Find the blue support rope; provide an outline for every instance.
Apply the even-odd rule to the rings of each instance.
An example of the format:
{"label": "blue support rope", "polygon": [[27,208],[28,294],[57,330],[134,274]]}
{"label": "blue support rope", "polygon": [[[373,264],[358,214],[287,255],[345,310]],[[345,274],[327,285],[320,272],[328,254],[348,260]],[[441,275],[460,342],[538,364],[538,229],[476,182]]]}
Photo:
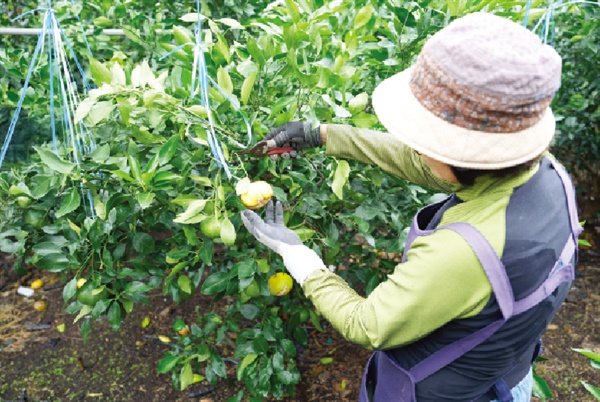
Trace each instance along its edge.
{"label": "blue support rope", "polygon": [[[71,67],[65,51],[67,49],[81,76],[85,94],[89,91],[91,87],[83,69],[77,58],[75,53],[51,6],[52,1],[48,0],[48,8],[31,10],[11,20],[14,21],[36,11],[44,11],[42,30],[38,37],[38,41],[31,61],[18,103],[10,122],[9,129],[0,153],[0,167],[2,166],[8,147],[11,142],[33,71],[37,62],[42,60],[40,56],[44,51],[45,42],[47,38],[48,65],[50,78],[49,87],[49,103],[53,149],[58,155],[58,142],[56,134],[55,93],[57,89],[60,106],[60,120],[64,135],[63,143],[70,151],[73,162],[79,166],[82,156],[95,149],[96,145],[88,129],[82,122],[74,123],[75,112],[80,100]],[[91,214],[92,219],[95,219],[95,212],[93,206],[93,198],[91,192],[80,183],[86,215]],[[84,32],[84,39],[91,55],[91,50]],[[54,78],[58,78],[58,88],[55,87]]]}
{"label": "blue support rope", "polygon": [[241,115],[246,127],[248,135],[248,141],[245,145],[228,136],[228,139],[237,146],[244,148],[248,147],[252,142],[252,131],[250,122],[238,103],[233,99],[219,86],[217,82],[208,75],[206,60],[204,54],[202,33],[201,10],[201,0],[196,0],[197,22],[197,26],[195,30],[195,43],[188,43],[180,45],[172,50],[160,59],[161,60],[186,46],[193,46],[194,50],[194,59],[192,69],[192,79],[190,93],[190,99],[194,99],[198,94],[200,99],[200,105],[204,107],[207,111],[208,126],[207,137],[210,149],[218,166],[224,169],[226,174],[229,179],[233,177],[226,160],[218,137],[217,136],[213,119],[209,93],[209,83],[213,85],[231,104],[234,109]]}

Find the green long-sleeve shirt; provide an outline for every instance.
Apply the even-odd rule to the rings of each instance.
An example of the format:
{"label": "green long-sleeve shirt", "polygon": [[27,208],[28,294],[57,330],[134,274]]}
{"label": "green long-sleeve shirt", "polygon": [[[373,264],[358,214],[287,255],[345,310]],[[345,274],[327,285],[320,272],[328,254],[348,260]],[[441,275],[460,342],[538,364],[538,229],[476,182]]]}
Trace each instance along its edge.
{"label": "green long-sleeve shirt", "polygon": [[[491,295],[491,287],[479,262],[467,242],[458,234],[449,230],[439,230],[429,236],[417,238],[407,253],[408,260],[397,266],[393,273],[366,298],[359,295],[340,277],[332,272],[321,270],[312,273],[302,285],[305,293],[319,311],[347,340],[367,348],[386,349],[412,343],[452,320],[474,316],[484,308]],[[505,210],[514,188],[528,181],[536,171],[536,167],[516,177],[506,178],[480,177],[473,186],[467,187],[443,181],[434,176],[418,154],[388,134],[341,125],[327,125],[327,154],[375,165],[390,173],[422,186],[445,192],[454,192],[463,202],[448,209],[441,218],[440,226],[453,222],[467,222],[476,227],[490,242],[500,257],[503,249],[505,234]]]}

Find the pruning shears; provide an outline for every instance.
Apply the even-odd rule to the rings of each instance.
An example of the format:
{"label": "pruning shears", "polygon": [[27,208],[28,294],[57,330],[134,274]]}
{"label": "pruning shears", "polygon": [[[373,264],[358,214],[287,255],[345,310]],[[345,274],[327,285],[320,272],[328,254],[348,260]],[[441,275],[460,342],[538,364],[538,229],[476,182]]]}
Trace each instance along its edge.
{"label": "pruning shears", "polygon": [[296,157],[298,151],[291,147],[277,147],[274,140],[270,140],[264,141],[265,140],[259,142],[252,147],[241,151],[236,151],[240,154],[247,154],[260,157],[267,156],[274,160],[280,157],[284,159],[287,159],[291,157]]}

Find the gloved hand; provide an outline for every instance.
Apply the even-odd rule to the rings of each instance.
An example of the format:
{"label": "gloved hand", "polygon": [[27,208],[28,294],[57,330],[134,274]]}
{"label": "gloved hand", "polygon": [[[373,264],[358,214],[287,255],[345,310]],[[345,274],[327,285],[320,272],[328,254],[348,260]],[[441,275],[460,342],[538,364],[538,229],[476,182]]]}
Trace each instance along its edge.
{"label": "gloved hand", "polygon": [[280,126],[271,131],[263,140],[271,140],[275,141],[277,147],[290,146],[296,150],[300,150],[322,146],[321,145],[320,125],[313,128],[310,123],[304,122],[291,122]]}
{"label": "gloved hand", "polygon": [[277,202],[274,209],[273,201],[269,201],[266,208],[266,220],[264,221],[254,212],[250,210],[243,211],[241,215],[244,224],[251,234],[255,236],[257,240],[265,245],[275,252],[282,256],[284,264],[294,279],[302,286],[306,278],[313,272],[320,269],[326,269],[325,265],[319,256],[311,249],[304,245],[296,233],[284,225],[283,210],[281,202]]}

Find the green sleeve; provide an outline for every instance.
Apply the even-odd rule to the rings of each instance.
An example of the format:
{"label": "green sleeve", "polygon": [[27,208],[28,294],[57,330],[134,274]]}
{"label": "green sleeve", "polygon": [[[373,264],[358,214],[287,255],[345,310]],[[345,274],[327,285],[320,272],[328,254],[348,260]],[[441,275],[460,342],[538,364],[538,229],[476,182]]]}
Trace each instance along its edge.
{"label": "green sleeve", "polygon": [[408,260],[396,267],[395,271],[366,298],[359,296],[339,275],[320,269],[309,276],[303,286],[304,291],[320,313],[349,341],[370,349],[387,349],[414,342],[452,320],[474,316],[484,308],[491,294],[491,287],[483,270],[471,248],[461,236],[451,230],[440,230],[429,236],[417,238],[408,252]]}
{"label": "green sleeve", "polygon": [[326,151],[328,155],[347,159],[351,159],[377,166],[391,174],[405,179],[421,186],[445,192],[451,192],[456,191],[457,186],[437,178],[433,175],[428,167],[422,160],[418,154],[388,133],[356,128],[348,125],[327,124],[327,130]]}

